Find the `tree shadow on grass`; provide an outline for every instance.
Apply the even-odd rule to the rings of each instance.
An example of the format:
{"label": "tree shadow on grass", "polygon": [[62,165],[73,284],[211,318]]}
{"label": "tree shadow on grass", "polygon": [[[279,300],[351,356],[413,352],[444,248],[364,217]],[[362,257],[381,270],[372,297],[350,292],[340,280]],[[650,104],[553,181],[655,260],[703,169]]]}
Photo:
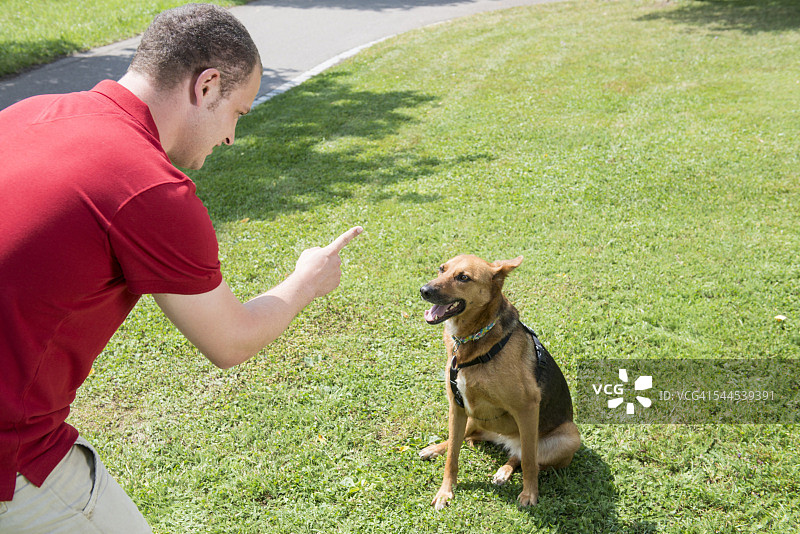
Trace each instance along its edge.
{"label": "tree shadow on grass", "polygon": [[363,0],[255,0],[252,4],[257,5],[284,7],[289,7],[297,9],[307,9],[328,8],[382,11],[387,10],[410,9],[427,6],[444,6],[461,4],[470,2],[463,0],[371,0],[366,2]]}
{"label": "tree shadow on grass", "polygon": [[49,62],[57,58],[65,56],[81,49],[79,45],[65,39],[43,39],[26,41],[4,40],[0,41],[0,80],[5,79],[19,72],[21,64],[23,69]]}
{"label": "tree shadow on grass", "polygon": [[643,16],[638,20],[667,20],[675,23],[706,27],[714,31],[725,31],[734,30],[749,33],[756,33],[794,30],[800,27],[800,3],[796,0],[694,0],[674,9],[662,10]]}
{"label": "tree shadow on grass", "polygon": [[[657,527],[653,523],[640,521],[627,522],[620,519],[617,510],[618,494],[610,468],[600,455],[583,445],[576,453],[571,464],[563,469],[541,471],[539,477],[539,497],[537,505],[527,509],[540,528],[557,528],[557,532],[578,532],[585,534],[614,532],[628,534],[651,534],[657,532]],[[493,492],[510,504],[517,505],[517,495],[522,491],[522,474],[518,471],[505,486],[496,486],[487,479],[483,481],[464,481],[459,483],[457,490],[468,491],[477,489],[489,493]],[[507,454],[498,446],[488,443],[478,443],[476,448],[496,458],[498,467],[507,461]]]}
{"label": "tree shadow on grass", "polygon": [[438,194],[390,190],[393,184],[426,176],[443,166],[458,165],[492,157],[487,154],[442,158],[424,155],[413,148],[389,148],[383,141],[415,121],[409,110],[430,105],[436,97],[415,91],[394,91],[376,92],[352,89],[337,73],[325,73],[256,108],[252,114],[240,121],[235,145],[216,150],[220,152],[209,158],[201,171],[191,174],[198,185],[198,192],[215,221],[220,222],[249,218],[270,219],[280,214],[307,210],[324,203],[333,204],[358,195],[374,202],[394,198],[402,202],[424,203],[438,200]]}

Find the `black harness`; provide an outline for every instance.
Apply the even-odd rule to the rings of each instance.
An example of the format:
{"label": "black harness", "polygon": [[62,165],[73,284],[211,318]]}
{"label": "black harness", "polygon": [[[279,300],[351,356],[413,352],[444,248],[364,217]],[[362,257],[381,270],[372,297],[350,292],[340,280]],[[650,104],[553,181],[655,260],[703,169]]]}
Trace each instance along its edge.
{"label": "black harness", "polygon": [[[459,407],[464,407],[464,400],[457,386],[457,379],[459,370],[472,366],[489,362],[503,349],[516,329],[512,329],[506,336],[497,343],[486,353],[466,363],[459,366],[456,360],[457,355],[455,349],[449,372],[449,381],[451,390],[454,396],[454,400]],[[529,327],[520,321],[519,323],[531,336],[534,342],[536,351],[538,365],[536,371],[537,379],[539,375],[539,368],[544,365],[544,347],[533,330]]]}

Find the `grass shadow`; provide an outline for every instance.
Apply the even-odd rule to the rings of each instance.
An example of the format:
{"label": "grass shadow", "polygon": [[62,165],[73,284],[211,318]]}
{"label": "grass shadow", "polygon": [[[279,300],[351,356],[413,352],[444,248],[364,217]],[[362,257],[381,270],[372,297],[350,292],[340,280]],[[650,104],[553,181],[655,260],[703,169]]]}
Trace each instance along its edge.
{"label": "grass shadow", "polygon": [[795,0],[695,0],[670,10],[663,10],[643,16],[638,20],[665,20],[675,23],[706,27],[714,31],[727,31],[734,30],[752,34],[764,32],[775,32],[795,30],[800,27],[800,3]]}
{"label": "grass shadow", "polygon": [[442,158],[423,155],[424,151],[387,144],[385,140],[415,120],[409,111],[414,108],[429,105],[435,100],[434,96],[414,91],[391,91],[377,92],[353,89],[336,73],[325,73],[260,106],[240,123],[236,144],[222,149],[208,160],[202,170],[191,174],[198,185],[198,193],[206,204],[213,219],[220,222],[249,218],[267,220],[281,214],[307,210],[324,203],[337,203],[358,194],[371,203],[395,197],[400,202],[424,203],[437,201],[436,194],[387,190],[395,183],[429,175],[443,165],[456,165],[491,158],[488,154]]}
{"label": "grass shadow", "polygon": [[[611,469],[602,457],[591,449],[583,446],[576,452],[571,465],[562,469],[541,471],[539,477],[539,499],[537,505],[527,509],[541,528],[556,528],[560,532],[579,532],[585,534],[614,532],[628,534],[649,534],[657,532],[657,525],[644,521],[628,522],[621,520],[617,511],[618,494]],[[460,491],[477,490],[495,494],[509,503],[516,505],[518,495],[522,489],[522,474],[518,470],[507,484],[498,487],[487,479],[483,481],[461,481],[458,486]],[[478,443],[475,448],[497,459],[497,467],[505,463],[507,455],[500,447],[490,443]]]}
{"label": "grass shadow", "polygon": [[53,60],[81,50],[81,45],[62,38],[60,39],[43,39],[28,41],[0,40],[0,81],[17,74],[22,70],[53,61]]}
{"label": "grass shadow", "polygon": [[380,11],[401,9],[405,10],[428,6],[444,6],[462,4],[464,0],[406,0],[402,1],[392,0],[371,0],[367,2],[360,0],[256,0],[251,4],[258,5],[280,7],[290,7],[296,9],[308,9],[331,8],[347,10],[367,10]]}

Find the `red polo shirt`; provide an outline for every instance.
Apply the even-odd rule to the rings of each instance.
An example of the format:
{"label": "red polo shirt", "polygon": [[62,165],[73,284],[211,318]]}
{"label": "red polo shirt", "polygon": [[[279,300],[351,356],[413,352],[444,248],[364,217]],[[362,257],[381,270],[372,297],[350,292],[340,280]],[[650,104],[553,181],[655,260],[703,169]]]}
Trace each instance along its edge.
{"label": "red polo shirt", "polygon": [[0,501],[12,500],[17,472],[39,486],[75,442],[78,432],[65,422],[76,391],[88,375],[93,362],[143,293],[201,294],[215,288],[222,282],[216,236],[206,209],[195,194],[195,184],[171,164],[159,141],[158,131],[147,106],[119,84],[106,80],[89,92],[33,97],[0,112]]}

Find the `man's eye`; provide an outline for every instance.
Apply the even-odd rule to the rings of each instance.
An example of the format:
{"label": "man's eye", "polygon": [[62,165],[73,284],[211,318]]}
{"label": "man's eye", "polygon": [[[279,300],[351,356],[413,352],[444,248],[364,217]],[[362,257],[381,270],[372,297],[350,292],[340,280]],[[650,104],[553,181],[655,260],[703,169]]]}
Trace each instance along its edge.
{"label": "man's eye", "polygon": [[463,274],[459,274],[456,278],[459,282],[468,282],[472,279],[467,275],[462,273]]}

